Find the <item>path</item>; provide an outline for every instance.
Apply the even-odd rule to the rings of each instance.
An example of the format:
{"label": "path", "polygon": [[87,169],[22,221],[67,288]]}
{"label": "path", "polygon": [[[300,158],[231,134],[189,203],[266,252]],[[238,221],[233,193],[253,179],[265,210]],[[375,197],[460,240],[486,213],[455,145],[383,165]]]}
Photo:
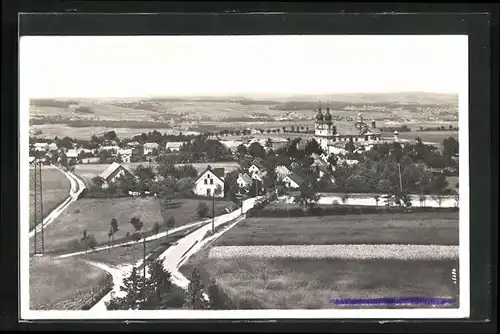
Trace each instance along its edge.
{"label": "path", "polygon": [[[204,240],[203,239],[205,235],[212,227],[211,220],[189,224],[192,226],[196,224],[201,225],[206,224],[178,241],[176,245],[171,246],[157,258],[163,261],[165,269],[171,273],[172,277],[172,282],[182,288],[186,289],[190,281],[177,270],[188,258],[201,249],[204,245],[213,240],[227,230],[222,231]],[[114,268],[101,263],[89,262],[89,263],[106,271],[112,275],[114,285],[112,290],[90,309],[91,312],[99,313],[106,310],[106,304],[111,298],[112,294],[122,297],[123,293],[120,289],[124,278],[128,276],[133,268],[142,265],[142,259],[133,265],[126,265]],[[233,226],[245,217],[241,213],[241,207],[233,212],[216,217],[215,216],[214,225],[216,227],[233,220],[235,221],[231,226]],[[258,198],[251,198],[243,201],[243,213],[246,213],[249,209],[253,207]],[[149,238],[157,238],[162,237],[158,234]],[[181,228],[187,228],[186,225]]]}
{"label": "path", "polygon": [[64,170],[58,166],[54,166],[61,171],[70,182],[70,189],[68,198],[51,212],[47,216],[42,222],[42,223],[37,225],[34,229],[29,232],[29,238],[34,236],[35,231],[40,232],[43,224],[44,228],[53,222],[72,202],[76,201],[81,193],[85,188],[84,183],[77,177],[73,173]]}

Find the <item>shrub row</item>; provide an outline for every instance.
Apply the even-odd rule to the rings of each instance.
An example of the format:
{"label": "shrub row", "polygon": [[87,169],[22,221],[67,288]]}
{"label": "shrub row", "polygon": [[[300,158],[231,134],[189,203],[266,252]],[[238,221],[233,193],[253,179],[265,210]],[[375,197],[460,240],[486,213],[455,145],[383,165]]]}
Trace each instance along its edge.
{"label": "shrub row", "polygon": [[439,212],[458,212],[460,208],[450,207],[441,208],[431,207],[418,207],[406,208],[404,207],[366,206],[334,205],[336,206],[314,207],[312,210],[306,211],[296,207],[288,209],[281,207],[267,207],[259,213],[259,217],[273,217],[277,218],[282,217],[294,217],[315,216],[319,216],[359,214],[380,214],[403,213],[416,213]]}
{"label": "shrub row", "polygon": [[87,301],[85,301],[81,309],[84,310],[88,310],[90,309],[98,302],[108,293],[112,290],[113,286],[113,282],[112,277],[109,273],[106,273],[106,275],[97,293],[93,294]]}

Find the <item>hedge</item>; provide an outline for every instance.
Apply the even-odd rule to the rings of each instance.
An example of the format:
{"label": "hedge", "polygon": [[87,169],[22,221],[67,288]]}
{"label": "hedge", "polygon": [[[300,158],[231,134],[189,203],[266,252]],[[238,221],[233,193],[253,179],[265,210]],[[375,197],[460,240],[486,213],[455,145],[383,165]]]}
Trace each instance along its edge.
{"label": "hedge", "polygon": [[368,206],[334,205],[333,206],[315,207],[311,210],[306,211],[296,207],[286,210],[286,208],[273,206],[265,208],[259,212],[259,217],[293,217],[316,216],[343,215],[372,214],[412,213],[435,212],[458,212],[460,208],[450,207],[443,208],[429,207],[413,207],[409,208],[403,207]]}

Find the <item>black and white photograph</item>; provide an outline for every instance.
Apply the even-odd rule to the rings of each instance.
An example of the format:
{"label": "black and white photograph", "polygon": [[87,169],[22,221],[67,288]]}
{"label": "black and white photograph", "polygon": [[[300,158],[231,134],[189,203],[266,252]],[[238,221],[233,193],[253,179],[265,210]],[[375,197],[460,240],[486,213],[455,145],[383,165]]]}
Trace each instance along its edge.
{"label": "black and white photograph", "polygon": [[468,35],[254,35],[200,36],[23,36],[19,43],[20,97],[20,282],[22,319],[60,319],[379,318],[468,318],[470,309],[469,230]]}

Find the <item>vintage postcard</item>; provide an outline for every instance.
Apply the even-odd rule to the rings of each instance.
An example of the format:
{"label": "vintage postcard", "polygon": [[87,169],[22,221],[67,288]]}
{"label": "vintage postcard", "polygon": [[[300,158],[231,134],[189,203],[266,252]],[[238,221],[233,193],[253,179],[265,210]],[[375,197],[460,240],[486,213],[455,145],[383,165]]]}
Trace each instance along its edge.
{"label": "vintage postcard", "polygon": [[469,317],[468,36],[464,35],[256,35],[252,36],[29,36],[20,38],[20,149],[21,161],[20,280],[21,319],[182,319],[389,318],[464,318]]}

